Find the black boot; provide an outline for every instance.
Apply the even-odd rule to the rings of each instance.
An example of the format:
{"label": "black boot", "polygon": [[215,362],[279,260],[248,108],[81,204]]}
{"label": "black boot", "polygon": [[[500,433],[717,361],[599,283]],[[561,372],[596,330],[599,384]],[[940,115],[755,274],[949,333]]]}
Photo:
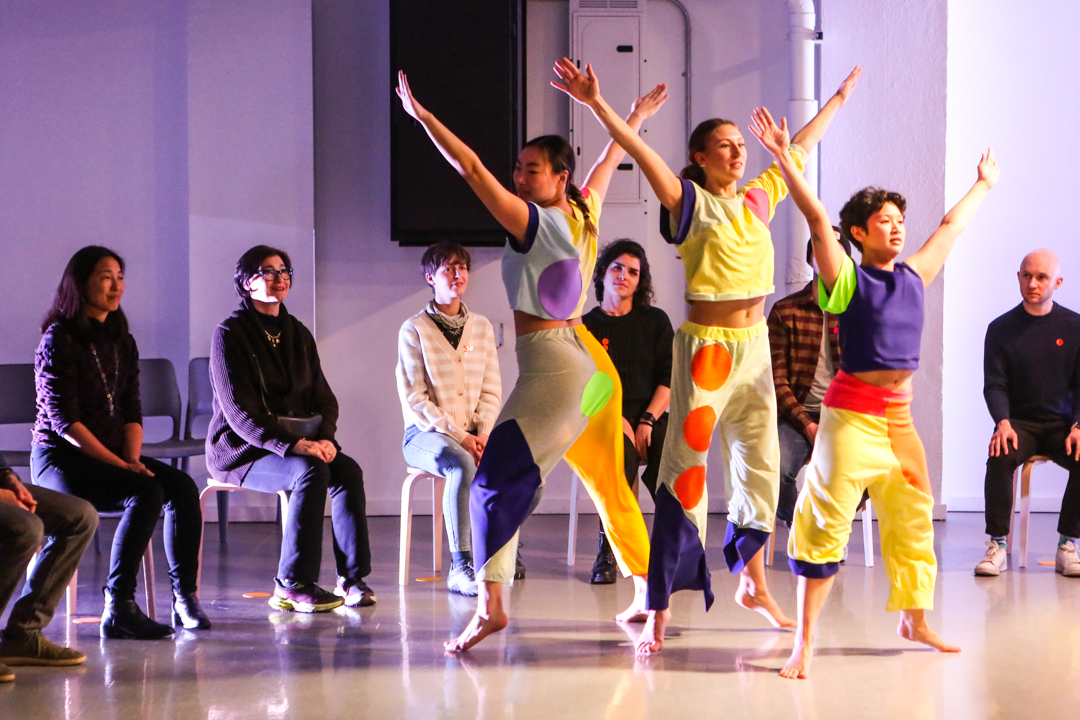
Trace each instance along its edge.
{"label": "black boot", "polygon": [[193,593],[174,593],[173,614],[173,626],[191,630],[211,630],[211,622],[200,606],[197,595]]}
{"label": "black boot", "polygon": [[110,639],[161,639],[173,634],[173,628],[159,623],[147,617],[136,603],[133,594],[122,596],[108,588],[104,588],[105,604],[100,626],[100,637]]}
{"label": "black boot", "polygon": [[613,553],[604,532],[600,531],[599,538],[598,554],[591,572],[590,584],[615,584],[617,577],[618,567]]}

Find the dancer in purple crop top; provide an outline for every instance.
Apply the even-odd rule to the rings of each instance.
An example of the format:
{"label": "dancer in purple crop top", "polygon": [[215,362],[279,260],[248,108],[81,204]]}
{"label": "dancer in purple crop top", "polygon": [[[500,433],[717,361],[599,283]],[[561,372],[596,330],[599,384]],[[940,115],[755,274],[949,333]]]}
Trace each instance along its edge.
{"label": "dancer in purple crop top", "polygon": [[870,187],[857,192],[841,210],[841,228],[863,252],[858,268],[838,243],[825,209],[813,193],[790,154],[786,120],[777,126],[767,110],[757,109],[751,131],[776,158],[795,202],[809,223],[819,274],[819,303],[824,311],[839,314],[843,367],[827,390],[813,453],[798,501],[788,549],[789,563],[798,579],[798,625],[793,653],[780,673],[785,678],[807,678],[813,653],[814,628],[837,571],[850,531],[850,520],[866,490],[878,511],[882,556],[891,587],[887,610],[901,612],[898,635],[944,652],[959,652],[929,628],[924,612],[932,608],[936,570],[932,523],[933,497],[923,447],[910,417],[911,378],[917,368],[923,316],[923,290],[939,273],[955,241],[1000,175],[991,149],[980,159],[977,182],[947,215],[925,244],[905,262],[896,261],[905,244],[905,200],[899,194]]}

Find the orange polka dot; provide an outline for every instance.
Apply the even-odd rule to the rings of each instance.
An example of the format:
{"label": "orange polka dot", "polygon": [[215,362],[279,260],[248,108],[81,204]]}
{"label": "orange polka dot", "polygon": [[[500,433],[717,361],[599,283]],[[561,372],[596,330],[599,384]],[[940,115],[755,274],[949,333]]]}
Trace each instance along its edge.
{"label": "orange polka dot", "polygon": [[694,466],[682,473],[677,479],[674,485],[675,493],[684,509],[691,510],[697,506],[702,498],[705,486],[705,466]]}
{"label": "orange polka dot", "polygon": [[705,452],[710,448],[712,434],[716,421],[716,414],[712,407],[704,406],[691,411],[684,421],[682,430],[685,441],[690,448],[697,452]]}
{"label": "orange polka dot", "polygon": [[1064,342],[1063,339],[1059,339],[1061,338],[1057,339],[1056,344],[1059,346],[1063,346]]}
{"label": "orange polka dot", "polygon": [[714,391],[720,388],[726,382],[731,370],[732,360],[728,352],[722,345],[707,345],[696,352],[691,363],[691,375],[696,385],[705,391]]}

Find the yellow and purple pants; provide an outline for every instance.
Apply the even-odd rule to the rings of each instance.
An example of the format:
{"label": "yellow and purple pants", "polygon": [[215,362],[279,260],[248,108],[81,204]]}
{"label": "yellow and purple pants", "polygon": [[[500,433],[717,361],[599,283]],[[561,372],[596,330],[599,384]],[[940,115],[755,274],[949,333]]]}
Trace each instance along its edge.
{"label": "yellow and purple pants", "polygon": [[583,325],[529,333],[516,339],[519,378],[496,421],[469,493],[477,580],[512,584],[518,533],[529,512],[533,498],[559,460],[565,459],[579,476],[595,504],[622,573],[644,575],[649,565],[649,537],[638,503],[623,475],[622,389],[618,374],[605,350]]}
{"label": "yellow and purple pants", "polygon": [[765,321],[747,329],[705,326],[685,321],[674,338],[669,426],[659,471],[648,581],[648,607],[652,610],[667,609],[671,593],[683,589],[703,590],[707,609],[714,601],[704,552],[708,506],[706,483],[707,456],[716,429],[726,466],[725,483],[728,500],[728,524],[723,556],[731,572],[738,572],[762,548],[773,528],[779,489],[779,450],[776,405],[769,345]]}
{"label": "yellow and purple pants", "polygon": [[937,564],[933,544],[933,500],[924,449],[910,416],[910,393],[893,391],[867,384],[842,371],[833,380],[823,401],[820,423],[804,485],[798,499],[789,544],[789,563],[794,573],[811,578],[826,578],[836,573],[851,531],[851,523],[864,491],[868,492],[878,516],[882,556],[891,587],[887,610],[932,609]]}

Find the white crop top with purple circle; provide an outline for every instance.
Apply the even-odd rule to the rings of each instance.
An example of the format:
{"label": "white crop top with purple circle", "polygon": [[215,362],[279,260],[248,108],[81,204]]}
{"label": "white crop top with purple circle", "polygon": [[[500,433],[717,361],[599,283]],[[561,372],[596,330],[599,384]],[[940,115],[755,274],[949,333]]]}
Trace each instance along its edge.
{"label": "white crop top with purple circle", "polygon": [[[511,237],[503,252],[502,275],[511,308],[545,319],[566,320],[581,316],[597,255],[597,237],[585,231],[585,221],[579,209],[571,202],[572,214],[568,215],[556,207],[544,208],[529,202],[529,221],[525,236],[520,243]],[[601,208],[597,196],[585,187],[581,191],[593,223],[598,221]]]}

